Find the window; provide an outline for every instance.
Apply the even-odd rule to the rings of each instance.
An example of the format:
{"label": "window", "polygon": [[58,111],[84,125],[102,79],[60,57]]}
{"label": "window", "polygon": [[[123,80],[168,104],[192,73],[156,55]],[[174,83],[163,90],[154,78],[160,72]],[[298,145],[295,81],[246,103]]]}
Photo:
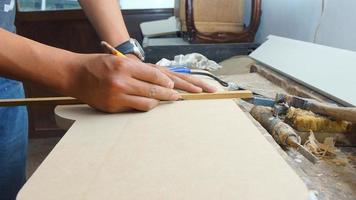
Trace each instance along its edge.
{"label": "window", "polygon": [[81,7],[80,6],[77,0],[18,0],[18,4],[19,10],[24,12],[29,11],[57,10],[72,9],[78,9]]}
{"label": "window", "polygon": [[[19,10],[23,12],[32,11],[58,10],[75,9],[80,9],[80,6],[77,0],[18,0]],[[174,0],[119,0],[122,9],[144,9],[165,8],[173,8],[174,6]]]}

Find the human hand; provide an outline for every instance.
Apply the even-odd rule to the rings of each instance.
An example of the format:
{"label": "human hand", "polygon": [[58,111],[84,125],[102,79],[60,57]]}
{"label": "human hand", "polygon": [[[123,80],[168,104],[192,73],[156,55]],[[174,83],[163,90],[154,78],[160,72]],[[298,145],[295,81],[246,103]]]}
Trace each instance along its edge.
{"label": "human hand", "polygon": [[134,54],[125,54],[125,56],[126,56],[137,61],[143,62],[140,60],[142,59],[140,59]]}
{"label": "human hand", "polygon": [[111,113],[125,111],[129,109],[135,109],[143,111],[147,111],[157,106],[160,100],[176,101],[181,97],[178,92],[173,90],[174,82],[160,70],[138,61],[130,58],[121,58],[116,56],[103,54],[92,54],[90,55],[81,55],[79,59],[80,65],[72,69],[71,83],[70,83],[66,93],[81,100],[82,101],[99,110]]}
{"label": "human hand", "polygon": [[[218,90],[216,88],[206,83],[200,79],[191,75],[173,72],[164,67],[152,64],[149,64],[150,66],[158,68],[160,70],[170,78],[174,83],[175,88],[178,89],[193,93],[208,92],[213,93],[211,92],[215,92]],[[138,57],[133,54],[126,54],[127,57],[134,59],[138,61],[141,61]]]}

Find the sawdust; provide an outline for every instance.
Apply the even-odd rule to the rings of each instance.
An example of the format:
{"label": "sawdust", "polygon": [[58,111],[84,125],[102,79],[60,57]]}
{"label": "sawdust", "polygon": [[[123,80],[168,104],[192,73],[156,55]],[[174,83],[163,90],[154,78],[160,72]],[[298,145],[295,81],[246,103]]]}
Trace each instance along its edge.
{"label": "sawdust", "polygon": [[[304,147],[320,159],[324,160],[325,162],[338,167],[344,167],[348,166],[348,164],[352,163],[352,159],[348,156],[343,156],[337,153],[338,152],[339,152],[337,148],[335,146],[335,142],[333,138],[329,137],[325,138],[324,142],[322,143],[318,142],[315,137],[314,132],[310,131],[309,139],[305,142]],[[336,173],[335,178],[337,175]]]}
{"label": "sawdust", "polygon": [[317,141],[313,132],[314,131],[310,131],[310,134],[308,139],[303,146],[316,156],[320,158],[334,158],[336,154],[336,149],[334,139],[331,137],[326,138],[323,143],[321,143]]}
{"label": "sawdust", "polygon": [[351,123],[346,121],[335,121],[323,116],[318,115],[310,111],[303,110],[298,108],[290,107],[286,116],[285,121],[294,128],[299,131],[303,132],[312,130],[314,132],[340,133],[344,133],[348,131],[348,130],[351,125]]}
{"label": "sawdust", "polygon": [[356,162],[356,156],[350,155],[348,155],[347,158],[351,161]]}
{"label": "sawdust", "polygon": [[347,155],[346,157],[348,160],[351,166],[355,169],[356,169],[356,156],[351,154]]}
{"label": "sawdust", "polygon": [[332,159],[331,162],[333,163],[337,166],[346,166],[348,164],[349,160],[347,159]]}

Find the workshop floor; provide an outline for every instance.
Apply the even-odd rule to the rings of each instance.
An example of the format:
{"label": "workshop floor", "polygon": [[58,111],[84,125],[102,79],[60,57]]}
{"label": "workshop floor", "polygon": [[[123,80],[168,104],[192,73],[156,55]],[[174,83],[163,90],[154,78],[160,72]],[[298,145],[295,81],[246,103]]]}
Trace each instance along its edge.
{"label": "workshop floor", "polygon": [[33,173],[38,167],[58,142],[60,139],[60,137],[52,137],[50,138],[42,138],[30,139],[29,142],[28,154],[27,169],[27,177],[30,177]]}

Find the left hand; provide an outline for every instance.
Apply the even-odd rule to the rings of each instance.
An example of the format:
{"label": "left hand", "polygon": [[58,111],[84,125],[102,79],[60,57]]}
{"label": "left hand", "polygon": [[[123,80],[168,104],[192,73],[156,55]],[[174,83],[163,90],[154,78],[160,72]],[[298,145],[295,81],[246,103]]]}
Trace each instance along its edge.
{"label": "left hand", "polygon": [[[193,93],[207,92],[212,93],[217,91],[218,90],[214,87],[206,83],[200,79],[193,76],[192,75],[184,74],[173,72],[168,69],[164,67],[152,64],[151,65],[151,66],[159,69],[160,70],[171,79],[174,83],[175,89],[178,89]],[[135,55],[131,54],[127,54],[126,56],[128,57],[139,61],[141,59],[138,59]]]}

